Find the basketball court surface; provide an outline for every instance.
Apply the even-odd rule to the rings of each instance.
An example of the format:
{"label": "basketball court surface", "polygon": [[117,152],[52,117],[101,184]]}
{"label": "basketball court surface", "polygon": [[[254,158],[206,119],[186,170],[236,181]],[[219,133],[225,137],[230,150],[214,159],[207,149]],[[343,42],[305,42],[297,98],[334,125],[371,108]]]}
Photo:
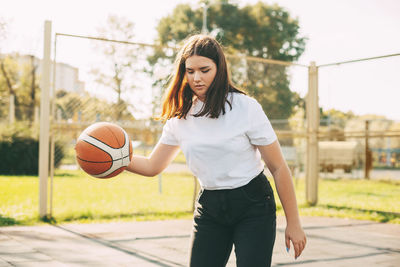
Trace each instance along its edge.
{"label": "basketball court surface", "polygon": [[[168,221],[133,222],[122,222],[99,224],[72,224],[56,225],[0,227],[0,266],[127,266],[150,267],[162,266],[166,267],[181,266],[187,266],[188,245],[190,241],[191,220],[170,220]],[[400,225],[376,223],[376,222],[329,218],[310,217],[302,218],[302,222],[308,238],[307,246],[302,256],[294,261],[292,250],[290,255],[286,252],[284,244],[284,230],[285,224],[284,217],[278,217],[277,239],[275,245],[272,266],[360,266],[364,267],[371,266],[395,267],[400,265]],[[236,265],[233,252],[227,266],[232,267]]]}

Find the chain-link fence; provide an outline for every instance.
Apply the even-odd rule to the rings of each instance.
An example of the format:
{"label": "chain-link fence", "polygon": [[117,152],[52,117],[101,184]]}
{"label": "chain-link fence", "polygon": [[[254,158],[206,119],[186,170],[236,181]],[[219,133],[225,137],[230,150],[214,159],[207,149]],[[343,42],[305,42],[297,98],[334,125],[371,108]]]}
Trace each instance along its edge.
{"label": "chain-link fence", "polygon": [[[127,131],[134,142],[136,153],[148,154],[160,136],[162,123],[150,118],[160,114],[161,97],[169,75],[173,68],[174,48],[63,34],[56,34],[56,63],[51,66],[53,81],[52,122],[51,126],[53,139],[64,146],[55,153],[53,162],[57,162],[57,168],[78,169],[75,159],[74,147],[76,139],[84,128],[97,121],[109,121],[119,124]],[[343,62],[318,66],[319,72],[319,101],[321,107],[319,133],[319,159],[320,177],[383,178],[398,178],[400,150],[399,123],[400,113],[394,112],[400,83],[392,71],[400,67],[400,57],[389,57],[360,62]],[[305,177],[307,131],[306,127],[305,102],[308,89],[308,66],[275,61],[235,54],[227,56],[233,82],[260,102],[278,134],[284,155],[295,177]],[[6,63],[11,73],[26,73],[20,84],[25,83],[28,92],[12,95],[3,89],[1,96],[0,121],[4,126],[23,121],[30,127],[38,127],[38,103],[29,100],[29,83],[36,83],[26,75],[35,70],[37,83],[41,74],[40,59],[20,55]],[[185,164],[184,158],[181,154],[175,163]],[[380,114],[395,114],[390,118]]]}
{"label": "chain-link fence", "polygon": [[[65,65],[72,69],[79,68],[80,77],[76,76],[75,85],[71,84],[68,88],[64,86],[58,81],[66,70],[60,68],[60,63],[56,64],[55,73],[55,89],[53,105],[54,117],[52,125],[54,139],[64,142],[66,149],[65,156],[62,160],[61,168],[77,169],[73,148],[77,137],[84,128],[97,121],[110,121],[121,125],[128,133],[136,145],[136,153],[148,154],[157,141],[161,133],[162,127],[161,123],[151,118],[160,114],[161,99],[169,74],[173,69],[173,60],[176,52],[173,48],[113,41],[99,38],[89,38],[59,34],[57,41],[57,61],[71,62],[66,51],[85,46],[96,48],[80,56],[78,61]],[[230,75],[234,83],[260,102],[278,134],[285,155],[292,169],[298,173],[304,168],[305,122],[304,101],[300,92],[307,92],[307,66],[294,65],[290,63],[236,55],[227,55],[230,71]],[[104,51],[111,47],[115,51],[121,51],[118,56],[110,57]],[[185,164],[184,156],[180,155],[174,163]],[[124,54],[130,54],[130,62],[125,61]],[[291,83],[297,79],[296,84]]]}
{"label": "chain-link fence", "polygon": [[319,65],[319,87],[320,105],[323,109],[319,131],[319,149],[321,173],[320,177],[335,177],[377,179],[400,179],[400,130],[400,111],[397,107],[397,100],[400,96],[400,80],[396,74],[396,70],[400,68],[400,57],[398,54],[329,64]]}
{"label": "chain-link fence", "polygon": [[[99,121],[108,121],[118,124],[126,130],[134,143],[135,153],[147,154],[155,144],[160,134],[161,124],[150,117],[154,114],[154,104],[159,101],[161,91],[152,85],[157,83],[161,77],[150,75],[150,67],[148,58],[154,50],[152,46],[91,38],[61,35],[56,35],[57,41],[57,61],[71,62],[71,58],[68,54],[75,46],[88,48],[75,61],[60,67],[59,63],[55,65],[54,72],[55,83],[52,107],[54,118],[52,122],[52,136],[65,144],[66,153],[60,168],[77,169],[74,148],[77,137],[88,126]],[[55,161],[60,155],[54,154]]]}
{"label": "chain-link fence", "polygon": [[[158,140],[162,130],[162,124],[152,118],[160,114],[161,97],[168,81],[168,75],[173,71],[173,60],[176,52],[175,48],[63,34],[56,34],[55,61],[51,68],[53,84],[51,108],[51,169],[78,170],[74,148],[77,138],[83,129],[98,121],[109,121],[118,124],[126,130],[134,143],[134,153],[148,155]],[[400,151],[400,114],[394,112],[391,118],[380,116],[380,109],[388,109],[397,110],[395,101],[400,82],[390,71],[400,67],[400,57],[393,57],[389,59],[373,59],[367,62],[354,63],[361,67],[349,68],[348,64],[318,65],[319,81],[320,121],[318,131],[319,160],[318,165],[320,178],[358,178],[400,179],[399,171]],[[266,112],[279,138],[283,153],[295,178],[302,178],[306,177],[307,141],[309,133],[307,129],[306,104],[308,88],[308,66],[259,58],[249,57],[238,54],[232,55],[227,55],[231,78],[236,85],[258,100]],[[37,103],[33,109],[31,105],[11,104],[12,100],[9,94],[3,93],[1,97],[0,119],[3,124],[8,125],[14,121],[25,121],[29,125],[38,120]],[[173,163],[179,171],[186,170],[184,157],[181,153]],[[32,110],[31,117],[20,115],[23,108]],[[371,92],[364,90],[374,83],[376,90]],[[387,71],[378,76],[382,69]],[[363,66],[371,64],[370,69]]]}

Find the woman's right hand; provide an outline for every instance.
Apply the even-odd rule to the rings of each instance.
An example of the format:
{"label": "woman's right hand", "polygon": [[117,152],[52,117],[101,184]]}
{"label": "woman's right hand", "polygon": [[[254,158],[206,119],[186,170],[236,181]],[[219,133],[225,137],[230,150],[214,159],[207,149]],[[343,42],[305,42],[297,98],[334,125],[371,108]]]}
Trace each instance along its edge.
{"label": "woman's right hand", "polygon": [[285,232],[285,238],[286,248],[289,253],[290,247],[290,242],[292,242],[294,250],[294,256],[296,260],[299,256],[300,256],[306,245],[306,236],[300,224],[295,224],[297,225],[287,225]]}

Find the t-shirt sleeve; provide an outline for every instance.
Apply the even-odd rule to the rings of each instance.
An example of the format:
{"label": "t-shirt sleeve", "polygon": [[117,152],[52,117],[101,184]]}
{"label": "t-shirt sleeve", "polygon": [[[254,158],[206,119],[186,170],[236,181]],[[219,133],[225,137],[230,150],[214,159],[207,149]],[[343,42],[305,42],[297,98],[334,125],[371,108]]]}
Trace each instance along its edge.
{"label": "t-shirt sleeve", "polygon": [[178,146],[179,144],[178,140],[174,132],[173,121],[173,119],[169,119],[163,127],[163,129],[161,137],[159,142],[163,144]]}
{"label": "t-shirt sleeve", "polygon": [[274,142],[277,138],[276,134],[272,127],[271,123],[263,110],[261,105],[254,99],[251,99],[248,110],[248,128],[246,132],[251,144],[256,145],[268,145]]}

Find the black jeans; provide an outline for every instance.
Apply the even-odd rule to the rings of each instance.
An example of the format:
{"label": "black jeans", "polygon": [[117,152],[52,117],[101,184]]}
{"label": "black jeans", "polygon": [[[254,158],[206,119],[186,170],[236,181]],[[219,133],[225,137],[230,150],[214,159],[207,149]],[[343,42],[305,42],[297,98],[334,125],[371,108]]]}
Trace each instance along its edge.
{"label": "black jeans", "polygon": [[276,207],[272,188],[264,174],[261,173],[246,185],[238,188],[226,190],[201,190],[196,203],[196,209],[194,215],[194,223],[191,246],[190,263],[190,267],[221,267],[225,266],[229,258],[234,243],[235,249],[237,267],[265,267],[271,265],[271,261],[276,232]]}

